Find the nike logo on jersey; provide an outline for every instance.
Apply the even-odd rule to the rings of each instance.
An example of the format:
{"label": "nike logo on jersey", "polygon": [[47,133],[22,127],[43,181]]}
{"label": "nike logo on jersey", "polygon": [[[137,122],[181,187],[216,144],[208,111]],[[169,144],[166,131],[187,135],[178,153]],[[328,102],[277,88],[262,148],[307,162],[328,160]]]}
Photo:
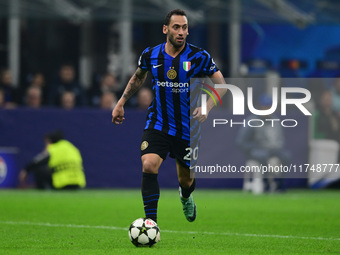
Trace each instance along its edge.
{"label": "nike logo on jersey", "polygon": [[153,65],[153,68],[157,68],[163,65],[164,64],[161,64],[157,65]]}

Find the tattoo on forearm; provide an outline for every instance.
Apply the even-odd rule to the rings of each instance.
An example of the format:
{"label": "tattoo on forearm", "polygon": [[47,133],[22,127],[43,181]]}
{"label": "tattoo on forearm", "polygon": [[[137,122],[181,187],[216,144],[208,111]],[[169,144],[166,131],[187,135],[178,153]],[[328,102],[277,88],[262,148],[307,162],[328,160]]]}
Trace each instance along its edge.
{"label": "tattoo on forearm", "polygon": [[131,78],[123,94],[123,96],[125,99],[129,99],[142,85],[145,79],[145,75],[142,74],[137,71]]}

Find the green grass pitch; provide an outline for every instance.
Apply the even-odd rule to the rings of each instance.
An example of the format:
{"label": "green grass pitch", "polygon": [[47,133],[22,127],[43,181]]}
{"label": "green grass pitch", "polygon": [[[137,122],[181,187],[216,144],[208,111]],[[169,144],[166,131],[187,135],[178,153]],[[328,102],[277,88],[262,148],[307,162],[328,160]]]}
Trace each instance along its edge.
{"label": "green grass pitch", "polygon": [[129,241],[127,229],[132,221],[144,215],[140,190],[87,190],[72,192],[42,192],[30,190],[0,190],[0,254],[92,254],[258,254],[340,254],[340,191],[290,191],[284,194],[270,194],[258,195],[246,194],[239,191],[215,190],[195,190],[194,195],[198,210],[197,220],[192,223],[187,222],[183,214],[177,190],[161,190],[158,224],[161,231],[161,241],[153,248],[136,248]]}

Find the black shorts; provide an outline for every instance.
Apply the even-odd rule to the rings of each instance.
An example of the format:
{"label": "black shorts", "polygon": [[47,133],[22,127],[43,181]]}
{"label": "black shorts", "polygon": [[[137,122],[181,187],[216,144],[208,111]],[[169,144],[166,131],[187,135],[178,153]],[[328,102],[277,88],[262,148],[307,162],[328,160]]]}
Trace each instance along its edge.
{"label": "black shorts", "polygon": [[189,169],[190,165],[190,141],[182,139],[172,136],[160,131],[152,129],[145,129],[142,137],[141,150],[141,154],[142,156],[146,154],[153,153],[159,155],[164,161],[170,152],[169,156],[176,159],[183,166]]}

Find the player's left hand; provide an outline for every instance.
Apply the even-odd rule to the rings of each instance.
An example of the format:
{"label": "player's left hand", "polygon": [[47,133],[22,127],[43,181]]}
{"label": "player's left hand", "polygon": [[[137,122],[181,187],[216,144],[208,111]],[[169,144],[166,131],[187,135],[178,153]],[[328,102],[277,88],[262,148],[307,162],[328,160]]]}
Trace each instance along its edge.
{"label": "player's left hand", "polygon": [[194,111],[193,114],[193,118],[197,120],[201,123],[205,121],[206,120],[208,116],[208,111],[207,114],[203,115],[202,116],[201,107],[197,107]]}

